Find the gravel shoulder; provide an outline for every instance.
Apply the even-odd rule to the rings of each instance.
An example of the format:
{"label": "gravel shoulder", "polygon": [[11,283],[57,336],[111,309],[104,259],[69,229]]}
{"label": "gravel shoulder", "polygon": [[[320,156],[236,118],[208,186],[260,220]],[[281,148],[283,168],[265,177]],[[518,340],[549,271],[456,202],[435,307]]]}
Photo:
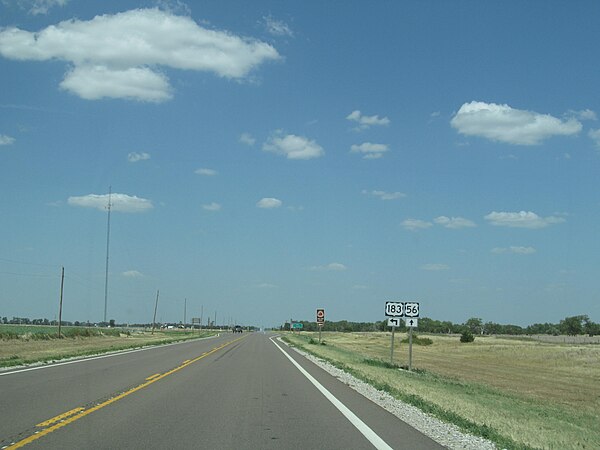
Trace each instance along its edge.
{"label": "gravel shoulder", "polygon": [[[386,392],[377,389],[323,360],[294,347],[288,346],[338,379],[359,393],[393,414],[401,420],[449,449],[474,450],[493,450],[497,448],[494,443],[483,438],[466,434],[454,425],[443,422],[425,413],[413,406],[405,403],[395,398]],[[279,341],[286,345],[281,339]]]}

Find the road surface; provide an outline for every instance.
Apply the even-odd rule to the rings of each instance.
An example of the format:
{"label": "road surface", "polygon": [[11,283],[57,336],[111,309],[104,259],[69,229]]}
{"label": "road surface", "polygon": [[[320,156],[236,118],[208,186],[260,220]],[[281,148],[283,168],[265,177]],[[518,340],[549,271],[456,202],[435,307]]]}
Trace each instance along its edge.
{"label": "road surface", "polygon": [[268,334],[260,333],[234,334],[68,363],[52,365],[33,370],[0,372],[0,448],[63,449],[189,448],[225,449],[438,449],[442,447],[351,389]]}

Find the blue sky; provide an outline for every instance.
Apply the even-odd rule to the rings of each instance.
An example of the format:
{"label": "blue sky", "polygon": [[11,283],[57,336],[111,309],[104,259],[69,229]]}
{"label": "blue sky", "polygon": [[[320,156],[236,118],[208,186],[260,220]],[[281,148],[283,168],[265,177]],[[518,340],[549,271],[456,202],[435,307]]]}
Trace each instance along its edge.
{"label": "blue sky", "polygon": [[460,323],[470,317],[502,323],[556,322],[568,315],[585,314],[600,322],[598,294],[600,130],[596,48],[600,38],[598,2],[390,2],[326,2],[5,0],[0,2],[0,229],[0,316],[56,317],[61,267],[65,267],[64,319],[97,321],[103,318],[108,190],[112,189],[108,316],[120,322],[150,322],[156,293],[160,288],[159,321],[181,321],[186,297],[188,318],[218,314],[216,320],[270,326],[290,319],[313,319],[317,307],[325,307],[328,320],[381,321],[386,300],[421,302],[421,315]]}

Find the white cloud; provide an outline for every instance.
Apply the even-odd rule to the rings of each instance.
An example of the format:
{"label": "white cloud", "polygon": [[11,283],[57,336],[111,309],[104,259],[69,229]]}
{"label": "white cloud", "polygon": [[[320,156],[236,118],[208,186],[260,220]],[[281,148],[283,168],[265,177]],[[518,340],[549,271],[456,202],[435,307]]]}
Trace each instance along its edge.
{"label": "white cloud", "polygon": [[[113,193],[110,198],[112,211],[133,213],[144,212],[153,208],[153,203],[149,200],[125,194]],[[89,208],[94,208],[103,211],[107,210],[109,198],[109,194],[103,194],[101,195],[93,194],[82,196],[73,196],[68,198],[68,205]]]}
{"label": "white cloud", "polygon": [[162,10],[166,11],[173,14],[186,15],[191,15],[191,9],[184,1],[180,0],[155,0],[155,4]]}
{"label": "white cloud", "polygon": [[278,199],[274,198],[262,198],[262,199],[258,201],[256,205],[258,208],[269,209],[278,208],[282,206],[282,201]]}
{"label": "white cloud", "polygon": [[211,211],[217,211],[221,210],[221,206],[219,203],[213,202],[211,202],[213,203],[201,205],[204,210]]}
{"label": "white cloud", "polygon": [[384,126],[389,125],[390,121],[387,117],[380,118],[378,115],[368,116],[364,116],[359,110],[355,110],[346,117],[347,120],[356,122],[358,123],[357,130],[363,130],[368,128],[372,126]]}
{"label": "white cloud", "polygon": [[447,228],[454,229],[476,227],[476,224],[470,220],[460,217],[452,217],[440,216],[432,220],[437,224],[441,225]]}
{"label": "white cloud", "polygon": [[421,267],[422,270],[431,271],[437,271],[448,270],[449,266],[445,264],[434,263],[430,263],[422,266]]}
{"label": "white cloud", "polygon": [[417,219],[413,219],[411,218],[403,221],[401,224],[404,228],[410,231],[417,231],[421,229],[425,229],[431,227],[433,224],[430,222],[425,221]]}
{"label": "white cloud", "polygon": [[15,138],[5,135],[0,134],[0,146],[6,145],[10,145],[14,143],[15,142]]}
{"label": "white cloud", "polygon": [[244,133],[240,136],[239,141],[240,142],[248,146],[252,146],[255,144],[256,140],[251,134],[247,133]]}
{"label": "white cloud", "polygon": [[67,4],[69,0],[24,0],[26,1],[21,0],[21,4],[29,8],[28,13],[34,15],[47,14],[52,7],[57,6],[63,7]]}
{"label": "white cloud", "polygon": [[536,252],[536,249],[532,247],[515,246],[511,246],[507,248],[502,247],[498,247],[491,249],[492,253],[501,254],[509,253],[518,254],[532,254]]}
{"label": "white cloud", "polygon": [[314,266],[310,267],[310,270],[319,271],[343,271],[347,270],[347,266],[343,264],[335,262],[329,264],[320,266]]}
{"label": "white cloud", "polygon": [[518,228],[538,229],[546,227],[552,224],[562,223],[566,221],[563,217],[551,216],[543,218],[531,211],[509,212],[496,212],[494,211],[484,217],[490,224],[497,226],[502,226]]}
{"label": "white cloud", "polygon": [[597,120],[597,116],[595,111],[588,109],[584,109],[586,110],[574,111],[572,110],[568,113],[573,116],[574,116],[580,120],[593,120],[591,121]]}
{"label": "white cloud", "polygon": [[171,88],[165,75],[157,73],[146,67],[135,67],[123,69],[110,68],[100,65],[81,65],[69,70],[60,84],[61,88],[71,92],[86,100],[97,100],[103,98],[117,98],[155,102],[162,102],[172,98]]}
{"label": "white cloud", "polygon": [[263,18],[266,31],[275,36],[284,36],[293,37],[294,34],[290,27],[283,21],[274,19],[271,15],[263,17]]}
{"label": "white cloud", "polygon": [[588,133],[588,135],[594,142],[597,147],[600,147],[600,129],[590,129]]}
{"label": "white cloud", "polygon": [[364,159],[377,159],[382,157],[384,153],[389,150],[388,145],[384,144],[378,144],[367,142],[357,145],[355,144],[351,146],[351,153],[362,153]]}
{"label": "white cloud", "polygon": [[129,278],[140,278],[144,276],[142,273],[136,270],[130,270],[122,273],[122,276]]}
{"label": "white cloud", "polygon": [[277,285],[276,285],[269,283],[261,283],[255,286],[260,289],[270,289],[277,288]]}
{"label": "white cloud", "polygon": [[514,109],[507,105],[503,105],[472,101],[474,102],[463,104],[450,123],[461,134],[469,136],[479,136],[495,141],[518,145],[534,145],[539,144],[544,140],[556,135],[571,135],[579,133],[582,128],[582,124],[574,118],[564,121],[547,114],[541,114],[531,111]]}
{"label": "white cloud", "polygon": [[195,171],[194,173],[199,175],[206,176],[215,176],[219,173],[217,171],[212,169],[206,168],[200,168],[196,170]]}
{"label": "white cloud", "polygon": [[255,68],[266,61],[279,59],[279,54],[271,45],[254,39],[242,38],[231,33],[200,27],[191,17],[178,15],[155,9],[136,9],[111,15],[97,16],[87,21],[75,19],[64,21],[36,32],[30,32],[14,27],[0,29],[0,54],[8,59],[41,61],[50,60],[68,61],[70,68],[60,86],[84,99],[121,98],[153,102],[161,102],[172,98],[171,87],[166,76],[159,71],[160,66],[183,70],[206,71],[229,79],[243,79]]}
{"label": "white cloud", "polygon": [[144,152],[140,153],[134,152],[130,152],[127,157],[129,162],[133,163],[145,160],[149,160],[151,156],[148,153]]}
{"label": "white cloud", "polygon": [[369,194],[376,197],[380,198],[382,200],[393,200],[402,198],[406,197],[406,194],[399,192],[388,192],[377,190],[370,191],[364,190],[361,192],[364,194]]}
{"label": "white cloud", "polygon": [[286,156],[289,159],[304,159],[302,160],[317,158],[323,156],[325,152],[321,146],[314,141],[302,136],[298,136],[290,134],[284,136],[279,133],[277,133],[271,137],[263,145],[263,151],[271,152],[277,154]]}

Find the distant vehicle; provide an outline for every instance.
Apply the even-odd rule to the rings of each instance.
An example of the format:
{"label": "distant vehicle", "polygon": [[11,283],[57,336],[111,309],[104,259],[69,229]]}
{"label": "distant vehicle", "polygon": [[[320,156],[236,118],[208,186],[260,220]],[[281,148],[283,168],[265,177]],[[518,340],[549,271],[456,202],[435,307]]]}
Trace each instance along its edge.
{"label": "distant vehicle", "polygon": [[242,327],[238,325],[237,325],[233,327],[233,332],[236,333],[242,333],[243,331]]}

